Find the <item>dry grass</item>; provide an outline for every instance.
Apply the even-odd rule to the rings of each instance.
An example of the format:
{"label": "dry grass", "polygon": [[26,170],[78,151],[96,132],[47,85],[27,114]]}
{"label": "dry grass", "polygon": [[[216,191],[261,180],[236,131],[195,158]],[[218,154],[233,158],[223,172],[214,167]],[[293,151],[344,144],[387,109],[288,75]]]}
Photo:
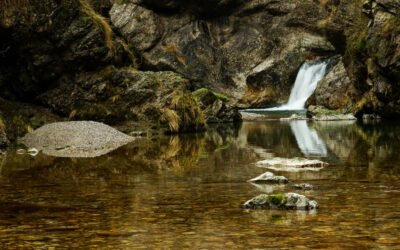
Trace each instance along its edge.
{"label": "dry grass", "polygon": [[82,13],[92,20],[95,24],[102,32],[103,33],[105,42],[110,49],[110,52],[114,52],[115,48],[114,49],[113,39],[112,41],[113,33],[111,27],[108,22],[106,18],[95,12],[88,0],[79,0],[81,7],[81,9]]}
{"label": "dry grass", "polygon": [[174,90],[173,95],[169,108],[164,108],[163,113],[160,119],[162,123],[167,123],[169,127],[169,131],[172,133],[175,133],[187,131],[199,131],[205,128],[205,121],[203,113],[200,108],[196,98],[190,93],[185,93],[180,90]]}
{"label": "dry grass", "polygon": [[168,108],[164,108],[161,118],[161,121],[167,123],[171,132],[173,133],[177,133],[179,131],[180,125],[180,118],[176,111]]}
{"label": "dry grass", "polygon": [[189,93],[185,93],[182,91],[175,91],[175,95],[171,103],[172,107],[176,107],[175,108],[180,118],[181,122],[181,130],[201,130],[205,123],[204,117],[203,113],[200,108],[197,99],[193,95]]}

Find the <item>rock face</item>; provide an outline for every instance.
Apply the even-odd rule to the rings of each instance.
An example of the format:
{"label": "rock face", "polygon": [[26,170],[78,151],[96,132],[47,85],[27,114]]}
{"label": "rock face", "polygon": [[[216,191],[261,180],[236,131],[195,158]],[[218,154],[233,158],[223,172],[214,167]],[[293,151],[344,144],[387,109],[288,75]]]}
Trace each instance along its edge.
{"label": "rock face", "polygon": [[[84,0],[64,1],[46,0],[44,1],[22,1],[16,2],[8,1],[3,4],[0,13],[0,96],[8,99],[25,102],[34,107],[32,103],[50,108],[52,112],[60,116],[58,120],[66,119],[75,120],[94,120],[120,127],[126,131],[137,127],[152,128],[166,127],[170,132],[200,131],[205,129],[205,121],[203,112],[199,107],[199,103],[193,95],[190,82],[179,74],[171,72],[140,71],[136,69],[136,60],[130,47],[142,46],[138,51],[145,50],[154,45],[152,38],[157,36],[159,29],[153,25],[144,26],[127,41],[132,44],[128,45],[114,34],[106,18],[95,11],[102,13],[111,7],[109,1],[95,1]],[[218,98],[205,113],[209,122],[229,122],[242,120],[233,103],[222,102]],[[7,134],[12,133],[12,139],[26,132],[27,128],[33,129],[42,123],[31,126],[30,117],[23,117],[26,128],[11,131],[14,126],[8,126]],[[134,17],[120,17],[132,20],[131,26],[137,27]],[[6,120],[12,120],[12,112],[5,112]],[[143,29],[147,29],[155,33],[148,34]],[[146,23],[154,19],[150,15]],[[89,3],[95,4],[93,9]]]}
{"label": "rock face", "polygon": [[[92,119],[120,126],[128,122],[149,122],[151,127],[167,126],[171,132],[191,131],[204,129],[204,121],[213,122],[236,121],[240,119],[235,107],[266,107],[286,102],[298,71],[303,62],[314,58],[340,55],[339,61],[319,84],[313,99],[310,103],[360,116],[373,113],[385,117],[400,116],[399,4],[397,0],[337,1],[290,0],[286,1],[230,0],[185,1],[181,0],[131,0],[111,2],[107,0],[92,1],[86,0],[61,1],[55,0],[31,1],[21,0],[17,1],[3,1],[0,11],[0,96],[10,101],[25,102],[34,107],[48,108],[61,119]],[[212,92],[200,97],[200,104],[191,93],[204,87]],[[13,139],[20,131],[9,133],[14,126],[5,125],[9,141]],[[173,101],[182,105],[191,103],[190,109],[173,109]],[[219,96],[211,93],[220,93],[229,98],[230,102]],[[178,91],[173,94],[167,88],[172,86]],[[7,111],[3,120],[11,121]]]}
{"label": "rock face", "polygon": [[31,133],[26,134],[20,141],[22,143],[31,148],[35,148],[49,155],[61,157],[95,157],[109,152],[134,140],[133,138],[122,133],[104,124],[91,121],[73,121],[71,122],[61,122],[48,124],[37,129]]}
{"label": "rock face", "polygon": [[[99,71],[77,75],[71,79],[64,79],[59,86],[42,94],[39,99],[63,115],[75,120],[94,120],[104,122],[111,125],[120,125],[129,122],[138,122],[156,124],[174,122],[175,126],[170,128],[171,132],[201,130],[205,127],[203,115],[193,95],[185,90],[189,82],[180,75],[172,72],[148,72],[138,71],[132,68],[126,68],[120,69],[110,66]],[[190,108],[183,109],[184,105]]]}
{"label": "rock face", "polygon": [[130,1],[124,4],[115,2],[110,12],[111,21],[114,26],[142,57],[144,68],[155,70],[170,70],[181,73],[193,83],[193,88],[206,87],[223,94],[242,107],[273,104],[286,101],[298,69],[305,58],[316,54],[323,55],[333,54],[335,49],[323,35],[318,33],[317,23],[328,15],[311,1],[241,1],[233,0],[231,1],[189,1],[185,3],[178,1]]}
{"label": "rock face", "polygon": [[102,16],[93,11],[86,1],[67,1],[45,0],[43,1],[21,1],[17,4],[13,1],[3,5],[0,20],[0,49],[2,53],[0,59],[0,88],[4,96],[13,98],[17,97],[26,100],[31,100],[45,90],[54,86],[58,78],[64,75],[93,70],[112,63],[118,64],[124,58],[124,48],[121,42],[117,42],[114,38],[110,27]]}
{"label": "rock face", "polygon": [[193,94],[199,102],[200,107],[204,114],[207,123],[213,123],[234,122],[238,122],[242,121],[241,115],[235,105],[226,97],[220,94],[215,93],[207,89],[203,88],[195,91]]}
{"label": "rock face", "polygon": [[247,209],[275,209],[298,210],[308,210],[317,209],[319,206],[317,202],[297,193],[286,193],[284,194],[274,194],[270,195],[264,194],[259,195],[244,203],[243,207]]}
{"label": "rock face", "polygon": [[317,87],[314,93],[315,103],[317,105],[323,106],[329,109],[336,110],[345,107],[345,104],[349,103],[349,97],[351,89],[351,81],[347,73],[344,65],[341,59],[329,72],[322,80],[318,82]]}

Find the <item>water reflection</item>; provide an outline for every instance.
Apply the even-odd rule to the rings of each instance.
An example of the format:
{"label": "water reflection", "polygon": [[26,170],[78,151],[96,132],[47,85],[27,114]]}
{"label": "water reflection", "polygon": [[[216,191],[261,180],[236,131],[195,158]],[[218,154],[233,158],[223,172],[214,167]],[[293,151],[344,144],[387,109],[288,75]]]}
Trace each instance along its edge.
{"label": "water reflection", "polygon": [[299,120],[297,121],[291,121],[290,124],[291,129],[296,139],[298,145],[302,152],[306,156],[319,156],[323,157],[327,156],[327,150],[325,144],[319,137],[316,130],[310,129],[307,124],[307,121],[303,120]]}
{"label": "water reflection", "polygon": [[[52,157],[40,154],[35,157],[15,154],[12,150],[1,156],[0,189],[0,244],[5,248],[62,248],[66,246],[81,248],[265,248],[267,238],[272,248],[293,248],[297,247],[316,248],[395,248],[398,244],[400,208],[393,204],[400,204],[400,126],[394,123],[368,124],[308,123],[307,132],[317,132],[319,140],[324,142],[326,154],[323,159],[331,164],[320,171],[284,172],[275,171],[275,175],[283,175],[295,183],[308,182],[317,188],[313,192],[295,191],[317,200],[321,207],[315,215],[301,211],[248,211],[238,208],[247,200],[263,192],[294,192],[289,185],[251,185],[246,181],[265,172],[253,164],[268,157],[301,157],[308,151],[316,152],[314,146],[300,146],[299,139],[305,136],[296,136],[294,125],[277,121],[244,123],[241,127],[231,126],[219,126],[211,128],[207,133],[167,137],[143,138],[105,155],[92,159]],[[321,153],[309,157],[321,157]]]}

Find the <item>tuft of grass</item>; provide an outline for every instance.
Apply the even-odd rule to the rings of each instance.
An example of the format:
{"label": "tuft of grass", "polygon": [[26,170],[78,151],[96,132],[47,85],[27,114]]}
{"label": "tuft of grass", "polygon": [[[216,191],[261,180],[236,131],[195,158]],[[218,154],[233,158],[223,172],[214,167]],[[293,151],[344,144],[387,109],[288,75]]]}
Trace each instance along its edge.
{"label": "tuft of grass", "polygon": [[86,16],[91,19],[98,28],[102,31],[104,38],[105,43],[106,43],[109,48],[111,53],[115,52],[115,48],[112,40],[113,34],[111,27],[108,22],[107,19],[96,12],[91,5],[89,1],[85,0],[79,0],[81,7],[81,12]]}
{"label": "tuft of grass", "polygon": [[168,124],[169,128],[172,133],[177,133],[179,130],[180,126],[180,118],[176,111],[168,108],[164,108],[162,113],[161,120],[162,122],[166,122]]}
{"label": "tuft of grass", "polygon": [[119,38],[118,37],[117,41],[122,44],[123,47],[126,53],[127,53],[132,65],[133,65],[134,68],[138,68],[138,63],[136,58],[134,54],[131,49],[131,46],[126,43],[125,42],[125,41]]}
{"label": "tuft of grass", "polygon": [[[174,90],[173,97],[171,101],[170,109],[174,111],[179,118],[180,119],[169,119],[169,121],[177,121],[179,126],[173,126],[169,125],[171,129],[172,126],[171,132],[184,131],[199,131],[205,129],[205,121],[203,113],[200,108],[197,100],[195,96],[190,93],[185,93],[181,90]],[[178,127],[178,129],[174,128]],[[168,115],[171,116],[171,114]]]}

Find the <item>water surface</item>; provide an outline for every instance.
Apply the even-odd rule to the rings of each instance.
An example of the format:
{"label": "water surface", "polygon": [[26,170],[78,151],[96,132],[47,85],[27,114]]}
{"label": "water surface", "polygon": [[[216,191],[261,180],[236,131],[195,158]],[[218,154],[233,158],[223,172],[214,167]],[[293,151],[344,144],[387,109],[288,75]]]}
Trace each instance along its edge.
{"label": "water surface", "polygon": [[[0,180],[0,246],[11,249],[32,248],[40,249],[73,247],[84,248],[290,248],[298,247],[315,248],[400,248],[400,127],[395,123],[363,124],[352,122],[327,122],[312,123],[304,121],[284,122],[245,122],[240,126],[222,126],[211,128],[204,134],[140,139],[106,155],[95,158],[58,158],[40,154],[35,157],[27,155],[17,155],[13,149],[1,157]],[[239,208],[245,201],[264,192],[280,192],[293,191],[289,186],[253,185],[245,181],[269,170],[256,167],[254,163],[271,157],[305,157],[330,162],[329,166],[319,171],[277,172],[298,183],[306,182],[318,187],[315,191],[299,192],[317,200],[321,207],[317,212],[246,210]]]}

